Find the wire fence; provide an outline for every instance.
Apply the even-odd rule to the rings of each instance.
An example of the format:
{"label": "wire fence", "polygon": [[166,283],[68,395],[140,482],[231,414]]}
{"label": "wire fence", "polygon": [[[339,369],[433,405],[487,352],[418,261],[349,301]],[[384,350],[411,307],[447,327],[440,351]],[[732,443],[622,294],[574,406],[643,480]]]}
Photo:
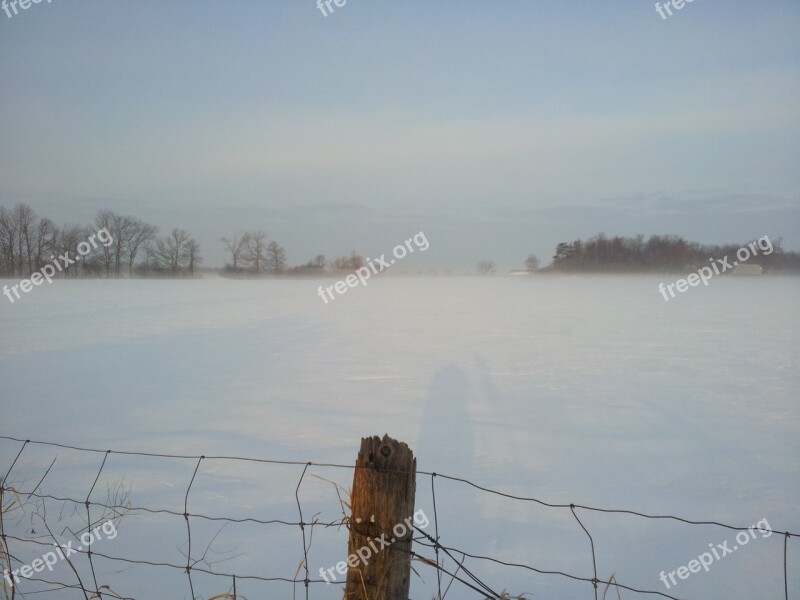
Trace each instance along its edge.
{"label": "wire fence", "polygon": [[[29,593],[47,594],[70,590],[88,600],[104,598],[136,600],[98,582],[96,560],[103,559],[122,568],[161,569],[185,575],[187,592],[192,600],[201,598],[196,580],[200,575],[211,577],[229,591],[212,599],[242,599],[237,590],[245,581],[292,585],[292,598],[313,598],[316,586],[329,586],[329,581],[311,576],[308,554],[314,529],[349,525],[346,516],[339,520],[323,522],[308,516],[299,497],[310,467],[355,470],[356,465],[266,459],[238,456],[186,455],[88,448],[0,435],[0,440],[20,444],[19,449],[0,483],[0,557],[5,595],[10,600],[27,597]],[[658,590],[641,589],[618,582],[614,576],[605,579],[598,576],[595,540],[580,515],[591,513],[626,515],[642,519],[677,522],[691,526],[714,526],[737,532],[752,532],[753,527],[740,527],[712,520],[694,520],[672,515],[653,515],[631,510],[602,508],[573,503],[567,504],[550,503],[536,498],[514,495],[480,485],[467,479],[434,472],[417,471],[417,488],[425,477],[429,480],[433,509],[433,536],[416,526],[411,555],[416,565],[434,572],[437,600],[444,600],[456,581],[464,587],[456,597],[508,599],[510,594],[477,576],[475,564],[497,565],[532,573],[563,578],[586,585],[586,598],[599,599],[603,589],[680,600],[684,599]],[[586,539],[585,551],[591,558],[592,574],[575,574],[473,553],[447,544],[440,534],[437,504],[437,480],[446,480],[484,494],[555,510],[568,511]],[[97,552],[90,547],[60,552],[71,573],[69,581],[54,580],[42,575],[43,568],[30,576],[13,578],[12,572],[24,564],[17,548],[33,546],[52,551],[57,544],[64,550],[42,514],[42,524],[48,534],[22,535],[8,531],[10,509],[32,501],[44,505],[47,501],[85,508],[85,526],[79,531],[96,532],[103,519],[118,519],[127,514],[158,515],[184,520],[185,528],[185,562],[177,563]],[[296,521],[250,517],[238,518],[204,514],[190,510],[190,498],[200,467],[206,461],[294,466],[301,470],[295,489]],[[202,521],[227,524],[267,525],[296,529],[302,548],[303,561],[293,577],[271,577],[245,572],[224,572],[205,563],[202,552],[193,543],[193,526]],[[92,498],[109,459],[112,455],[158,459],[180,459],[194,462],[194,468],[183,498],[182,511],[110,501],[100,502]],[[31,489],[18,489],[11,482],[26,450],[34,446],[72,451],[100,458],[99,468],[85,496],[72,497],[43,493],[44,484],[53,466],[55,458]],[[785,600],[789,600],[789,539],[800,534],[787,531],[770,530],[783,537],[783,588]],[[35,583],[39,586],[33,591],[24,588]]]}

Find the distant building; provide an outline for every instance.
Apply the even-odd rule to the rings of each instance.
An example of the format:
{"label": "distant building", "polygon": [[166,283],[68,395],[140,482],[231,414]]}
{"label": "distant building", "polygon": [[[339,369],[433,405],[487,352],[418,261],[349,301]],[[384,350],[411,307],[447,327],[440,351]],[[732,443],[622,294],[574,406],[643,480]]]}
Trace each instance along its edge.
{"label": "distant building", "polygon": [[762,265],[753,263],[752,264],[748,263],[749,264],[739,264],[735,266],[732,272],[733,275],[762,275],[764,271]]}
{"label": "distant building", "polygon": [[533,274],[533,272],[528,270],[512,270],[507,273],[508,276],[529,276]]}

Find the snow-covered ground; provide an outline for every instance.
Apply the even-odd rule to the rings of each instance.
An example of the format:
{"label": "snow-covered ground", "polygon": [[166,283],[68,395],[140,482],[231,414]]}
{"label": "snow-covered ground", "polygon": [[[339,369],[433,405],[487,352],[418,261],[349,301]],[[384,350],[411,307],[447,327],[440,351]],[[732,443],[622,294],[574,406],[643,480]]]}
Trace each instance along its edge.
{"label": "snow-covered ground", "polygon": [[[192,281],[60,281],[35,289],[14,305],[0,296],[0,434],[88,447],[193,455],[222,455],[352,464],[362,436],[387,433],[411,445],[420,468],[465,478],[487,487],[555,503],[572,503],[720,521],[745,527],[765,518],[774,529],[800,531],[800,407],[798,403],[799,278],[719,278],[665,303],[654,277],[541,277],[525,278],[377,278],[324,305],[313,280],[232,281],[214,278]],[[599,578],[685,598],[783,598],[783,537],[760,537],[668,590],[658,578],[727,539],[733,547],[735,531],[580,510],[578,515],[594,538]],[[461,483],[435,480],[441,542],[472,553],[591,578],[590,542],[568,509],[553,509],[490,495]],[[222,516],[298,520],[294,493],[303,467],[206,461],[201,466],[190,497],[190,511]],[[245,525],[226,526],[212,547],[231,560],[214,566],[217,571],[292,578],[303,556],[298,528]],[[134,505],[183,511],[183,499],[195,462],[111,456],[93,498],[103,500],[106,482],[125,481]],[[100,542],[98,552],[182,564],[186,530],[183,518],[137,513],[123,519],[117,538]],[[60,457],[41,489],[55,496],[85,497],[103,457],[44,447],[28,447],[11,475],[12,484],[36,483],[55,456]],[[491,564],[466,563],[497,591],[530,592],[535,599],[595,598],[591,585]],[[190,598],[186,576],[168,569],[120,570],[124,566],[100,561],[98,579],[136,598]],[[335,520],[341,513],[333,486],[314,474],[350,487],[352,474],[346,469],[312,468],[299,491],[306,515]],[[313,577],[345,557],[346,531],[315,529],[309,564]],[[238,590],[248,598],[291,598],[292,584],[240,582]],[[437,585],[432,570],[419,566],[411,597],[432,598]],[[790,598],[800,595],[800,544],[789,540]],[[433,518],[430,477],[418,477],[417,507]],[[203,522],[193,525],[193,549],[203,548],[221,525]],[[0,473],[6,472],[21,444],[0,440]],[[226,591],[195,575],[195,592],[205,598]],[[310,598],[339,598],[342,589],[315,584]],[[456,583],[448,598],[478,597]],[[70,571],[59,565],[59,577],[69,579]],[[646,597],[623,591],[622,598]]]}

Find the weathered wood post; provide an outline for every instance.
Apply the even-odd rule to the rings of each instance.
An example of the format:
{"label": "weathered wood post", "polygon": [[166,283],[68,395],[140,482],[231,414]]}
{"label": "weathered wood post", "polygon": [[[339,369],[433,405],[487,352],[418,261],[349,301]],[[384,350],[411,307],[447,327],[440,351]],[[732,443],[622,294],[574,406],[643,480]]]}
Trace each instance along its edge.
{"label": "weathered wood post", "polygon": [[348,569],[344,600],[394,600],[407,599],[409,594],[415,493],[416,461],[408,445],[386,436],[362,438],[355,471],[351,496],[352,510],[348,548]]}

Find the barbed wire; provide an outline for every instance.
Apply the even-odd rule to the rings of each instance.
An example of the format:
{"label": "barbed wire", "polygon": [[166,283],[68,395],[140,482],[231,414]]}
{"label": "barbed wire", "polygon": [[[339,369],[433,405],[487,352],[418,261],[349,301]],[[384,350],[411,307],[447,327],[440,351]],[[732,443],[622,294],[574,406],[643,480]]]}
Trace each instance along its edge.
{"label": "barbed wire", "polygon": [[[347,516],[333,521],[305,520],[299,492],[310,467],[354,470],[372,467],[319,462],[279,460],[241,456],[184,455],[124,450],[99,449],[0,435],[0,440],[22,444],[0,484],[0,559],[3,563],[0,571],[11,570],[14,563],[22,563],[10,544],[45,546],[52,549],[56,538],[48,527],[49,541],[14,535],[6,531],[6,497],[10,494],[43,503],[50,501],[85,507],[87,533],[100,521],[91,517],[93,508],[116,518],[129,513],[182,517],[186,526],[186,564],[113,555],[88,549],[72,548],[73,554],[86,557],[92,582],[87,584],[69,557],[65,557],[76,581],[55,581],[33,575],[19,581],[34,582],[44,586],[24,594],[48,594],[63,590],[79,590],[86,600],[109,598],[117,600],[138,600],[120,594],[107,585],[99,585],[94,561],[96,557],[121,565],[167,569],[185,574],[191,599],[197,598],[192,573],[202,574],[230,582],[230,594],[215,597],[237,600],[237,582],[287,583],[293,586],[303,584],[305,599],[309,600],[311,585],[344,585],[344,581],[331,581],[311,578],[308,554],[315,527],[348,526]],[[670,520],[692,526],[714,526],[734,531],[750,531],[753,526],[741,527],[714,520],[696,520],[674,515],[656,515],[628,509],[603,508],[573,503],[552,503],[533,497],[515,495],[481,485],[464,478],[434,472],[416,471],[416,475],[430,478],[434,526],[433,537],[416,526],[413,540],[419,547],[429,549],[433,556],[426,556],[413,550],[408,551],[413,560],[435,571],[437,599],[443,600],[456,580],[480,598],[509,599],[509,594],[497,591],[475,574],[474,569],[466,564],[467,560],[523,570],[541,575],[551,575],[590,585],[595,599],[599,600],[599,586],[674,600],[682,599],[660,591],[640,589],[618,582],[614,576],[606,580],[598,578],[596,549],[593,536],[578,515],[578,511],[627,515],[650,520]],[[592,577],[555,570],[548,570],[524,563],[510,562],[464,550],[441,542],[435,482],[438,478],[467,486],[484,493],[520,502],[532,503],[547,508],[568,510],[588,539],[592,563]],[[303,467],[295,491],[295,499],[299,520],[243,518],[204,514],[190,511],[190,494],[203,461],[240,462]],[[268,525],[298,528],[302,539],[303,557],[300,567],[293,577],[267,577],[250,573],[221,572],[202,565],[204,558],[193,555],[192,523],[194,519],[217,523]],[[184,494],[182,512],[161,507],[138,506],[133,503],[98,502],[90,499],[111,455],[197,461]],[[9,486],[9,478],[27,447],[33,445],[99,455],[103,458],[85,498],[75,498],[44,493],[40,489],[55,463],[55,458],[30,492]],[[789,539],[800,535],[793,532],[771,529],[772,533],[784,536],[783,551],[783,572],[785,600],[789,600],[788,567]],[[7,598],[14,600],[18,594],[16,585],[9,588],[2,579]],[[451,579],[443,593],[443,578]],[[447,566],[447,558],[454,563],[453,569]]]}

